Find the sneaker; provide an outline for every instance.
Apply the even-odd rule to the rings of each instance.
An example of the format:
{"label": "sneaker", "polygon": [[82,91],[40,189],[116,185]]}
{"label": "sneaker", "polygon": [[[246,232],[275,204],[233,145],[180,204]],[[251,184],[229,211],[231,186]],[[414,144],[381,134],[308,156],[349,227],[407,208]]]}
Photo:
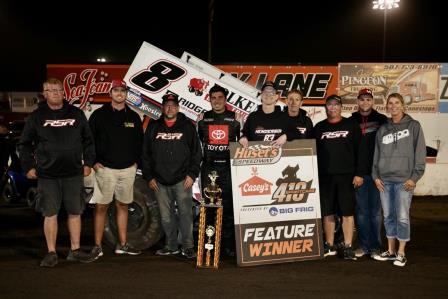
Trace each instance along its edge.
{"label": "sneaker", "polygon": [[367,252],[366,252],[361,248],[356,248],[358,249],[354,250],[354,253],[357,258],[360,258],[367,254]]}
{"label": "sneaker", "polygon": [[376,259],[378,255],[379,256],[380,255],[380,251],[378,250],[371,250],[370,254],[370,258],[372,259]]}
{"label": "sneaker", "polygon": [[58,257],[56,252],[48,252],[42,260],[40,264],[41,267],[54,267],[58,262]]}
{"label": "sneaker", "polygon": [[95,245],[92,249],[90,253],[91,258],[94,260],[100,259],[98,258],[103,256],[103,254],[102,247],[100,246]]}
{"label": "sneaker", "polygon": [[118,243],[115,249],[115,254],[119,254],[120,255],[124,254],[131,255],[137,255],[141,254],[141,251],[137,250],[133,248],[127,243],[123,244],[125,245],[119,245]]}
{"label": "sneaker", "polygon": [[181,253],[182,251],[182,255],[186,257],[188,259],[192,259],[196,257],[197,256],[195,250],[193,248],[189,248],[183,249],[182,247]]}
{"label": "sneaker", "polygon": [[343,250],[343,258],[346,260],[357,260],[357,258],[353,249],[350,244],[349,246],[345,246]]}
{"label": "sneaker", "polygon": [[382,253],[375,256],[374,257],[375,260],[380,261],[393,261],[397,258],[396,257],[395,253],[391,253],[387,250]]}
{"label": "sneaker", "polygon": [[324,244],[324,257],[331,256],[335,256],[337,254],[337,250],[335,246],[331,245],[329,245],[326,241]]}
{"label": "sneaker", "polygon": [[181,251],[177,250],[171,250],[165,247],[164,248],[157,250],[155,254],[158,255],[166,256],[169,255],[174,255],[179,253]]}
{"label": "sneaker", "polygon": [[95,260],[91,257],[90,253],[88,254],[82,251],[79,248],[75,250],[71,250],[70,248],[68,255],[66,259],[69,261],[72,261],[84,263],[89,263],[94,261]]}
{"label": "sneaker", "polygon": [[404,255],[398,254],[396,257],[396,258],[393,263],[393,265],[402,267],[406,265],[407,261],[406,257]]}

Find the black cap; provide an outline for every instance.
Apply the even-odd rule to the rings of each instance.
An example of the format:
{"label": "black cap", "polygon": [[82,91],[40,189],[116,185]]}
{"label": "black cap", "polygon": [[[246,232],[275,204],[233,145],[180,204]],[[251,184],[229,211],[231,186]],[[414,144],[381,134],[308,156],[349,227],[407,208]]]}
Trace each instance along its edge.
{"label": "black cap", "polygon": [[328,103],[328,102],[333,100],[337,101],[341,106],[342,104],[342,98],[339,96],[335,94],[331,95],[326,98],[326,102],[324,103]]}
{"label": "black cap", "polygon": [[263,85],[261,89],[262,93],[266,88],[269,89],[270,89],[274,91],[275,92],[277,92],[277,87],[273,81],[266,81]]}
{"label": "black cap", "polygon": [[171,101],[175,103],[177,106],[179,103],[178,96],[175,94],[168,93],[168,94],[163,95],[162,98],[162,105],[163,105],[168,102]]}

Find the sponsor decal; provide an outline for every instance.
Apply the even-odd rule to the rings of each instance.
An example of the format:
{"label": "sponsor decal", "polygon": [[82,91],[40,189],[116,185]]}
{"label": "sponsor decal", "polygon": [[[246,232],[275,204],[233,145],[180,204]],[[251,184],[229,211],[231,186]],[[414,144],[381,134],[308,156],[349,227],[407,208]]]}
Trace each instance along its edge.
{"label": "sponsor decal", "polygon": [[73,126],[75,122],[75,119],[63,119],[61,120],[45,120],[45,122],[43,125],[43,127],[51,126],[52,127],[58,127]]}
{"label": "sponsor decal", "polygon": [[271,189],[272,183],[266,180],[259,177],[258,176],[257,167],[252,167],[252,174],[251,172],[252,177],[239,185],[239,187],[241,191],[241,195],[244,196],[253,196],[266,195],[271,194]]}
{"label": "sponsor decal", "polygon": [[180,140],[183,135],[183,133],[164,133],[160,132],[156,135],[156,139],[169,140]]}
{"label": "sponsor decal", "polygon": [[263,164],[273,164],[278,162],[281,157],[282,150],[281,147],[266,146],[266,145],[257,144],[245,148],[241,147],[237,148],[234,154],[233,159],[233,165],[238,166],[246,165]]}
{"label": "sponsor decal", "polygon": [[408,129],[404,129],[406,130],[399,131],[395,133],[391,133],[387,135],[383,136],[382,141],[383,144],[389,144],[395,142],[399,140],[410,136],[410,133]]}
{"label": "sponsor decal", "polygon": [[314,211],[314,207],[313,206],[309,206],[307,207],[303,207],[287,208],[283,208],[271,207],[269,210],[269,214],[272,216],[276,216],[279,214],[290,214],[297,213],[312,212]]}
{"label": "sponsor decal", "polygon": [[208,139],[209,137],[209,143],[214,145],[219,144],[223,144],[227,145],[228,143],[228,133],[229,129],[227,125],[210,125],[209,128],[208,132],[209,134]]}
{"label": "sponsor decal", "polygon": [[278,179],[276,183],[277,187],[272,196],[273,204],[283,204],[302,203],[306,203],[310,193],[315,193],[317,188],[311,188],[313,180],[308,181],[308,182],[300,180],[296,175],[299,169],[299,165],[293,166],[287,166],[282,172],[283,178]]}
{"label": "sponsor decal", "polygon": [[327,139],[342,138],[346,138],[349,132],[347,131],[334,131],[330,132],[326,132],[322,133],[321,138],[322,139]]}

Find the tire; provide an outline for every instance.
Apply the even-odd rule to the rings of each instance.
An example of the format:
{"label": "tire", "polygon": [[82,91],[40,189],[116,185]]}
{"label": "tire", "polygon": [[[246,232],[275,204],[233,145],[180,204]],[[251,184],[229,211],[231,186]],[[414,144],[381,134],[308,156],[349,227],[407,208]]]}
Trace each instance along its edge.
{"label": "tire", "polygon": [[37,188],[33,187],[30,187],[27,192],[26,195],[26,201],[29,207],[30,205],[30,207],[34,206],[37,193]]}
{"label": "tire", "polygon": [[194,93],[195,91],[194,87],[190,86],[189,87],[189,92]]}
{"label": "tire", "polygon": [[17,199],[17,195],[11,183],[10,179],[8,179],[3,188],[1,192],[1,200],[6,203],[9,204],[17,202],[18,198]]}
{"label": "tire", "polygon": [[[160,221],[160,214],[156,199],[149,196],[150,192],[147,182],[140,177],[137,177],[134,184],[134,200],[128,207],[129,219],[128,217],[127,238],[127,242],[134,248],[140,250],[144,250],[149,248],[156,244],[161,238],[163,233]],[[115,203],[111,203],[108,210],[104,234],[104,242],[113,249],[118,241],[116,218],[116,210]]]}

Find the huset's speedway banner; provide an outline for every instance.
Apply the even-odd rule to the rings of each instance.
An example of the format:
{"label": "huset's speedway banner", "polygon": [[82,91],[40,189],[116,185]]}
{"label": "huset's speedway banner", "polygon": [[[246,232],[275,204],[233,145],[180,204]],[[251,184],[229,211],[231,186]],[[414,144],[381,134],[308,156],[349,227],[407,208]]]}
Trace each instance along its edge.
{"label": "huset's speedway banner", "polygon": [[138,109],[154,118],[160,116],[160,107],[162,100],[162,96],[168,93],[177,94],[180,100],[180,105],[181,111],[188,117],[195,120],[198,114],[211,109],[210,103],[208,97],[208,92],[210,88],[217,84],[227,89],[229,92],[227,100],[227,106],[229,110],[238,112],[245,116],[257,109],[257,105],[260,104],[259,100],[230,85],[219,80],[207,74],[184,61],[162,50],[157,48],[146,42],[145,41],[142,45],[124,78],[130,88],[128,95],[128,102]]}
{"label": "huset's speedway banner", "polygon": [[245,266],[296,261],[322,258],[323,248],[316,148],[315,140],[297,140],[292,142],[288,142],[281,148],[270,146],[268,142],[250,142],[248,148],[243,148],[237,143],[231,143],[230,148],[232,185],[237,253],[237,261],[239,266]]}
{"label": "huset's speedway banner", "polygon": [[299,89],[303,92],[306,105],[321,105],[325,103],[325,98],[331,94],[337,93],[338,81],[338,70],[336,66],[283,66],[237,65],[217,65],[216,67],[226,72],[231,74],[239,79],[260,89],[266,80],[270,80],[275,82],[281,92],[281,98],[285,98],[289,90],[294,89]]}
{"label": "huset's speedway banner", "polygon": [[358,91],[362,88],[367,87],[374,89],[374,98],[377,110],[384,113],[387,96],[392,93],[399,92],[404,98],[408,112],[437,112],[438,102],[439,64],[433,63],[386,63],[382,64],[372,63],[364,63],[360,64],[350,63],[339,63],[339,82],[340,94],[343,98],[344,107],[344,111],[349,112],[357,110],[356,100]]}
{"label": "huset's speedway banner", "polygon": [[49,64],[47,67],[47,78],[56,78],[62,81],[65,97],[71,104],[77,104],[82,109],[88,109],[92,103],[99,103],[110,102],[109,92],[111,85],[111,80],[123,78],[129,66],[125,65],[63,65]]}

